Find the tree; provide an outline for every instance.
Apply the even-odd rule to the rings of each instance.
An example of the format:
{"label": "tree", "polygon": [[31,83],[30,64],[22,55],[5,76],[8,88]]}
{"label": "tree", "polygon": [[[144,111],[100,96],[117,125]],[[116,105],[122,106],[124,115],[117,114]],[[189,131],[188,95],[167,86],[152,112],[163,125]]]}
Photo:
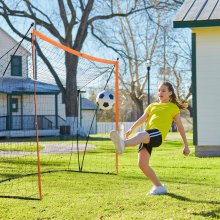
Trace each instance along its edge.
{"label": "tree", "polygon": [[[61,43],[77,51],[81,51],[89,33],[97,29],[101,22],[102,28],[105,21],[114,21],[113,19],[117,17],[127,17],[154,9],[170,8],[176,5],[182,4],[182,0],[178,1],[177,0],[165,1],[156,0],[152,1],[144,0],[129,0],[120,2],[120,8],[117,0],[74,0],[54,0],[49,2],[53,9],[53,14],[50,14],[45,8],[36,6],[36,1],[26,0],[14,0],[13,2],[9,0],[0,0],[0,14],[15,33],[21,37],[23,37],[23,33],[14,25],[12,18],[21,19],[25,19],[33,21],[39,26],[50,34],[54,38],[55,38]],[[36,45],[38,54],[47,65],[61,91],[65,96],[67,122],[71,125],[78,113],[75,107],[77,102],[77,84],[76,77],[77,73],[78,57],[65,53],[66,75],[66,85],[64,86],[52,65],[47,59],[40,47]],[[144,86],[138,88],[135,86],[139,83],[138,80],[143,76],[136,76],[135,84],[131,84],[131,88],[134,88],[130,94],[137,105],[141,106],[141,102],[140,98],[143,91]],[[146,62],[143,60],[134,61],[134,69],[129,73],[133,74],[136,67],[137,69],[138,62]],[[128,58],[134,55],[129,52],[129,56],[124,54]],[[138,69],[144,74],[145,69]],[[129,19],[127,19],[127,25],[129,25]],[[43,1],[43,5],[47,2]],[[140,113],[142,110],[140,106]]]}
{"label": "tree", "polygon": [[[177,30],[171,29],[166,26],[161,28],[163,33],[164,31],[164,35],[162,40],[160,40],[164,43],[160,46],[164,48],[164,54],[159,59],[163,61],[158,64],[163,68],[162,74],[163,79],[171,81],[175,87],[177,98],[182,101],[187,101],[192,94],[191,88],[192,84],[191,77],[191,47],[190,43],[191,41],[189,31],[183,30]],[[165,72],[164,70],[165,66]]]}
{"label": "tree", "polygon": [[[124,18],[120,17],[115,18],[112,26],[105,26],[105,30],[99,27],[93,28],[93,35],[103,44],[108,48],[110,48],[118,54],[121,60],[120,64],[120,82],[126,92],[125,97],[130,96],[136,107],[137,112],[136,117],[132,120],[135,120],[143,114],[146,98],[146,84],[148,80],[147,71],[147,60],[149,59],[153,65],[153,70],[158,69],[158,57],[160,57],[163,51],[161,44],[161,35],[164,35],[161,31],[162,22],[164,18],[162,16],[167,11],[177,9],[177,3],[182,5],[182,2],[174,2],[170,1],[165,4],[162,4],[158,1],[153,1],[155,6],[147,10]],[[121,4],[117,5],[119,12],[121,9]],[[130,4],[128,0],[126,4]]]}
{"label": "tree", "polygon": [[170,10],[167,8],[160,9],[161,15],[161,21],[158,38],[157,40],[160,42],[157,46],[158,46],[157,50],[160,51],[157,55],[156,63],[155,63],[158,67],[158,71],[160,80],[167,80],[171,81],[176,91],[177,98],[182,101],[187,101],[192,93],[191,88],[192,84],[191,77],[191,35],[189,29],[175,29],[172,27],[173,19],[179,6],[184,2],[182,1],[176,1],[177,5]]}
{"label": "tree", "polygon": [[[142,20],[146,21],[146,25],[140,29],[138,29],[138,19],[133,19],[125,18],[123,22],[120,18],[120,30],[121,28],[120,34],[122,45],[124,48],[126,56],[124,56],[128,61],[128,67],[125,69],[129,76],[129,80],[121,74],[120,80],[126,91],[127,95],[129,95],[135,104],[137,108],[137,119],[142,115],[144,110],[143,101],[144,94],[146,93],[146,84],[149,79],[147,77],[147,73],[146,68],[147,60],[153,61],[155,53],[155,49],[157,45],[158,29],[157,25],[154,29],[149,19],[145,16],[141,14]],[[160,23],[160,15],[158,15],[158,23]]]}
{"label": "tree", "polygon": [[[79,0],[75,1],[71,0],[65,0],[50,1],[50,5],[53,5],[54,10],[53,13],[57,14],[56,19],[42,8],[38,7],[30,0],[16,0],[12,2],[10,1],[0,0],[0,14],[15,33],[21,37],[23,37],[23,33],[17,29],[12,20],[12,18],[21,19],[25,18],[25,19],[33,21],[39,26],[48,32],[62,44],[80,52],[87,37],[91,27],[99,21],[109,20],[115,17],[126,17],[139,12],[147,10],[145,1],[132,0],[128,6],[128,7],[120,11],[115,6],[115,1],[109,0],[104,1],[100,0]],[[75,107],[77,104],[77,83],[76,79],[78,60],[79,58],[68,53],[65,53],[66,75],[66,86],[63,85],[59,77],[59,76],[53,68],[52,64],[48,61],[41,48],[37,44],[36,46],[38,54],[47,65],[61,91],[65,96],[66,112],[67,122],[71,125],[78,113]],[[30,41],[32,39],[26,38]],[[148,7],[153,7],[152,5]]]}

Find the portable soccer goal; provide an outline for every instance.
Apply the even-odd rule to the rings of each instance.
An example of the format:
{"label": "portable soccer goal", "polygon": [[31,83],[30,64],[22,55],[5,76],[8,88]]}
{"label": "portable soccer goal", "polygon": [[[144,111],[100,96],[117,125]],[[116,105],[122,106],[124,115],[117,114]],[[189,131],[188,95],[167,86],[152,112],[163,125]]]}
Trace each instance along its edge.
{"label": "portable soccer goal", "polygon": [[[33,29],[31,36],[24,37],[30,41],[25,40],[9,49],[3,59],[0,59],[2,69],[9,67],[1,76],[0,95],[0,101],[4,109],[0,113],[0,119],[1,123],[0,132],[0,197],[14,197],[36,199],[42,199],[42,173],[47,173],[63,171],[100,173],[107,174],[118,174],[118,156],[112,143],[109,138],[109,132],[113,129],[118,131],[118,62],[99,58],[76,51],[48,37]],[[113,94],[114,104],[108,111],[97,105],[96,98],[103,91],[108,91]],[[73,67],[71,59],[76,61]],[[69,111],[75,115],[69,117]],[[12,71],[17,72],[13,78]],[[71,100],[68,95],[74,96]],[[71,88],[70,81],[74,83]]]}

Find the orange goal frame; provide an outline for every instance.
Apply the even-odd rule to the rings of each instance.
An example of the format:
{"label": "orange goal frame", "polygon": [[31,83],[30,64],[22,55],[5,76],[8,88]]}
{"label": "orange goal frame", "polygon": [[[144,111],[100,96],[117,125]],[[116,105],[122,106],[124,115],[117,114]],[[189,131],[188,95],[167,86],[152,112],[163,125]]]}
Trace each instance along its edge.
{"label": "orange goal frame", "polygon": [[[34,101],[35,111],[36,119],[35,117],[36,133],[37,150],[38,170],[38,180],[39,196],[41,201],[42,199],[42,189],[41,180],[40,159],[40,151],[38,133],[38,129],[37,116],[38,118],[36,99],[37,101],[36,92],[36,74],[35,65],[36,67],[35,60],[35,49],[36,51],[35,44],[35,37],[38,37],[47,42],[70,53],[83,58],[93,61],[106,64],[110,64],[115,65],[115,124],[116,124],[115,128],[118,132],[119,128],[119,94],[118,96],[119,88],[119,64],[118,60],[116,61],[103,59],[88,55],[72,49],[48,37],[38,31],[34,29],[33,28],[32,35],[32,59],[33,69],[34,89]],[[115,163],[116,169],[117,174],[118,172],[118,155],[116,152],[116,161],[115,159],[116,165]]]}

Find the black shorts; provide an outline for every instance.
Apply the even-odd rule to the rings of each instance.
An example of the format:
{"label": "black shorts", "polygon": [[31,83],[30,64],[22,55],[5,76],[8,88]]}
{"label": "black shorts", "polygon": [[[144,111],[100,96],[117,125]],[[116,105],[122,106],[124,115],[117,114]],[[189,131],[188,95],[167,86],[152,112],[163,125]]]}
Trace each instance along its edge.
{"label": "black shorts", "polygon": [[149,129],[151,130],[147,130],[145,131],[149,134],[150,138],[150,142],[148,144],[142,143],[139,145],[139,150],[138,150],[139,152],[142,148],[146,148],[150,155],[151,155],[152,149],[154,147],[159,147],[162,143],[162,137],[161,132],[157,129]]}

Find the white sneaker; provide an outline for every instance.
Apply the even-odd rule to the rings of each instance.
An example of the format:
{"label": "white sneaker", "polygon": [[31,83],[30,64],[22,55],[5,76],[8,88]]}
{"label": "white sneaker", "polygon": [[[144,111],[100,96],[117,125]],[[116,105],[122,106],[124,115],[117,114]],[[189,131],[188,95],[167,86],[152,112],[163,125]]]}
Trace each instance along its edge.
{"label": "white sneaker", "polygon": [[125,144],[121,137],[118,135],[117,131],[111,131],[110,133],[110,137],[114,144],[116,148],[116,152],[119,154],[122,154],[124,152]]}
{"label": "white sneaker", "polygon": [[163,183],[162,186],[156,186],[158,187],[154,186],[148,194],[151,195],[162,195],[167,193],[167,190],[165,185]]}

